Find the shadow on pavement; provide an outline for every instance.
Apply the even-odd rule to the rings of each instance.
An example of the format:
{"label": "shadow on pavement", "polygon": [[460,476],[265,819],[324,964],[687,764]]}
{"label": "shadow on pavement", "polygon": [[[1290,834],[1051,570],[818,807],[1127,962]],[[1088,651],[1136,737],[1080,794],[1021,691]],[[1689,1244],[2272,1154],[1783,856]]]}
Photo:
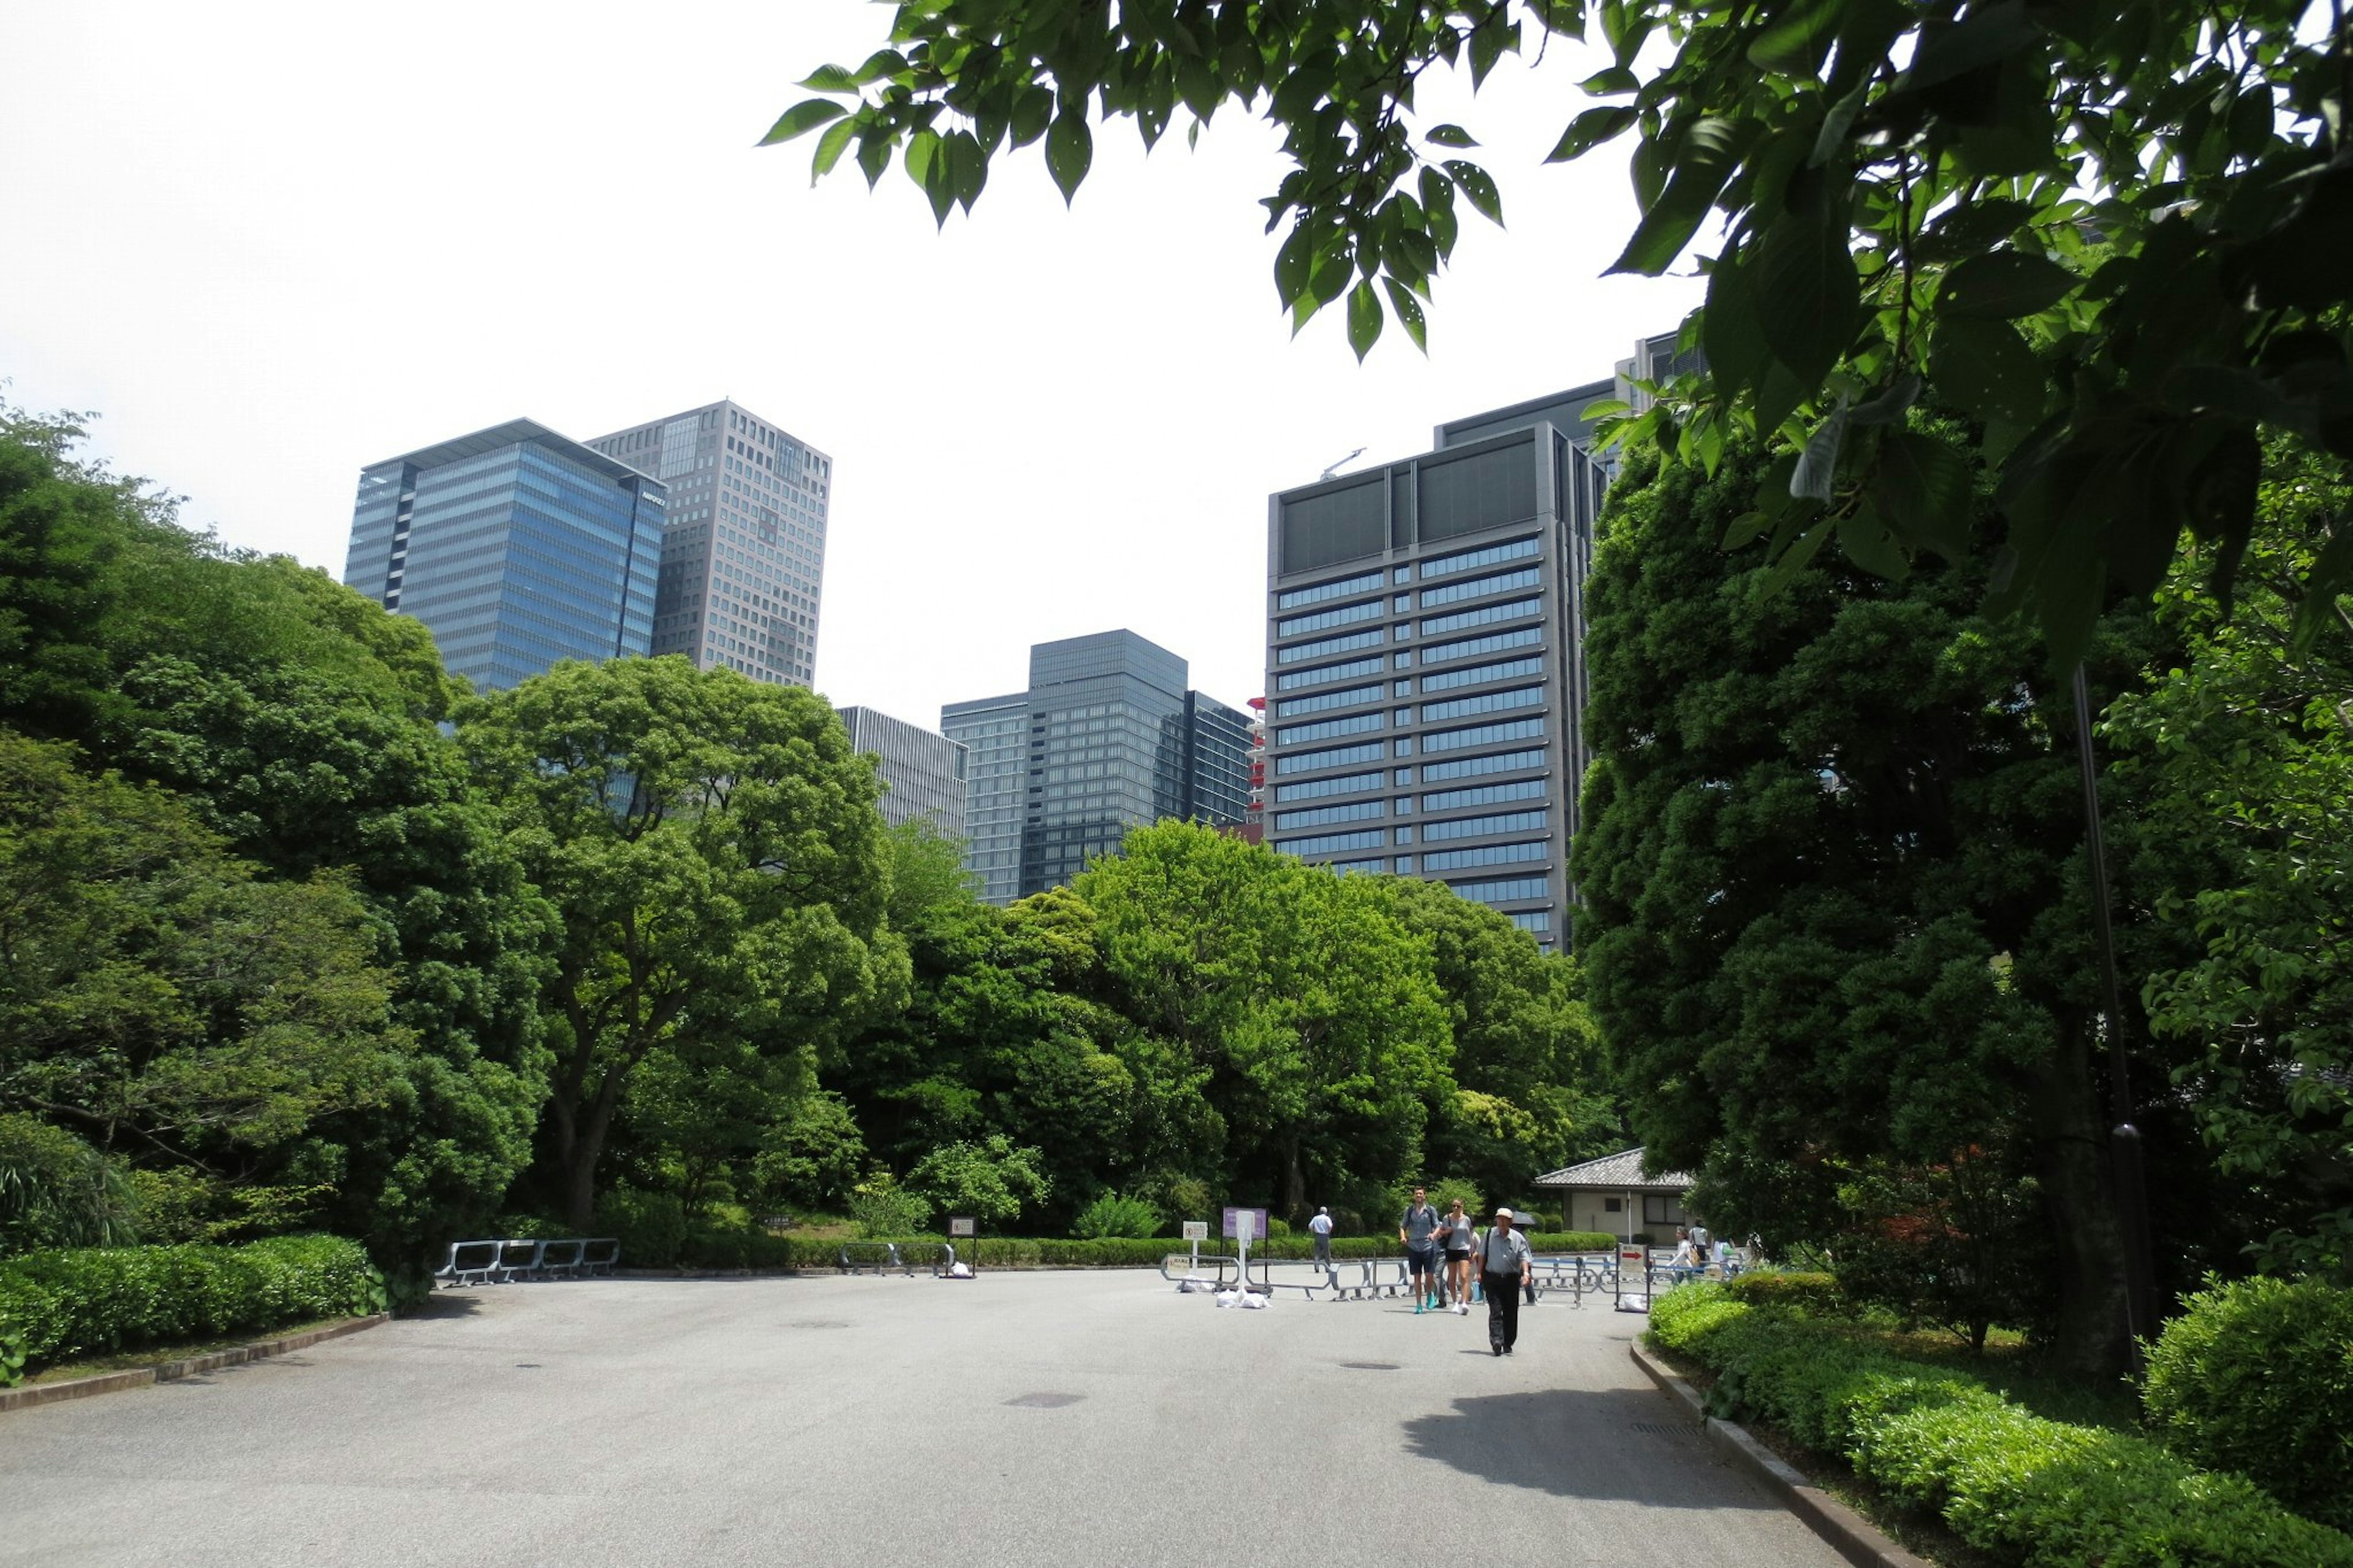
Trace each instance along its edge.
{"label": "shadow on pavement", "polygon": [[1656,1507],[1771,1509],[1772,1503],[1712,1458],[1695,1426],[1651,1389],[1561,1389],[1456,1398],[1451,1413],[1419,1416],[1402,1424],[1408,1452],[1494,1484],[1525,1488],[1567,1498],[1628,1500]]}

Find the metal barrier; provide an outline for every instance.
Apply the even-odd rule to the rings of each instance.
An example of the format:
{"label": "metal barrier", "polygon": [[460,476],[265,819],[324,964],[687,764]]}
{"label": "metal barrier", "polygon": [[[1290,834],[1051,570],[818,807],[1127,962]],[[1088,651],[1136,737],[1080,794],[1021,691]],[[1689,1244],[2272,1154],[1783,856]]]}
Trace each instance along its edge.
{"label": "metal barrier", "polygon": [[845,1242],[839,1246],[837,1255],[837,1267],[842,1273],[850,1274],[871,1271],[878,1276],[893,1271],[911,1278],[914,1270],[902,1258],[896,1244],[889,1242]]}
{"label": "metal barrier", "polygon": [[619,1258],[619,1243],[615,1237],[596,1238],[480,1238],[452,1243],[442,1265],[432,1272],[432,1280],[448,1288],[600,1276],[609,1277]]}

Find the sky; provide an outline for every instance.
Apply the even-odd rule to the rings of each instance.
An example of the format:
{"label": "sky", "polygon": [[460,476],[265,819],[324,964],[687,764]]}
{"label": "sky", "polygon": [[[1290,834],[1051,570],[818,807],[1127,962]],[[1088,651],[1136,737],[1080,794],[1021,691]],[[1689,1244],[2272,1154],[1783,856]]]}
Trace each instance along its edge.
{"label": "sky", "polygon": [[1275,297],[1261,199],[1287,172],[1274,129],[1229,106],[1188,152],[1180,123],[1147,158],[1131,122],[1098,130],[1093,172],[1067,211],[1035,147],[999,159],[976,212],[937,229],[920,191],[896,168],[871,194],[850,164],[812,188],[807,141],[765,151],[754,145],[818,63],[855,64],[885,41],[891,9],[864,0],[364,5],[77,2],[0,6],[0,394],[22,408],[96,412],[91,452],[186,498],[183,521],[341,573],[357,473],[364,464],[521,416],[583,439],[728,395],[833,458],[835,478],[815,683],[828,697],[935,726],[941,703],[1022,689],[1030,643],[1125,626],[1189,659],[1194,685],[1235,704],[1262,690],[1267,499],[1363,447],[1365,464],[1427,450],[1434,424],[1594,379],[1699,302],[1695,279],[1602,277],[1637,216],[1620,148],[1569,166],[1541,163],[1601,60],[1556,40],[1540,62],[1504,62],[1472,101],[1466,77],[1424,77],[1420,122],[1466,124],[1502,188],[1506,230],[1471,216],[1436,292],[1426,358],[1394,326],[1359,366],[1332,310],[1294,338]]}

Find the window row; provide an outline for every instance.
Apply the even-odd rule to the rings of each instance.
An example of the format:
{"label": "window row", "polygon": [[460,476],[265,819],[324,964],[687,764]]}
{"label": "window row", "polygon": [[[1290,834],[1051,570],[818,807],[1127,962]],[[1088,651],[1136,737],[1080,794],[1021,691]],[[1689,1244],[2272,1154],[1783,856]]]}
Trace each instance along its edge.
{"label": "window row", "polygon": [[1279,804],[1382,788],[1386,774],[1377,772],[1341,775],[1295,784],[1279,785],[1274,789],[1274,798]]}
{"label": "window row", "polygon": [[1529,658],[1485,665],[1468,667],[1423,677],[1422,690],[1429,693],[1501,679],[1543,674],[1543,660],[1539,658]]}
{"label": "window row", "polygon": [[1425,870],[1437,871],[1480,866],[1521,863],[1546,859],[1551,852],[1549,844],[1546,840],[1483,846],[1461,849],[1425,854],[1422,860]]}
{"label": "window row", "polygon": [[1537,586],[1541,581],[1541,572],[1535,568],[1526,568],[1514,572],[1463,581],[1421,591],[1419,597],[1420,606],[1425,609],[1476,598]]}
{"label": "window row", "polygon": [[1424,722],[1443,721],[1483,713],[1542,705],[1546,699],[1545,689],[1541,685],[1489,692],[1422,705],[1419,716]]}
{"label": "window row", "polygon": [[1378,847],[1385,843],[1386,835],[1382,829],[1361,831],[1321,836],[1285,842],[1276,846],[1279,852],[1293,857],[1303,857],[1348,850]]}
{"label": "window row", "polygon": [[1279,663],[1286,664],[1381,645],[1386,637],[1381,627],[1279,649],[1276,657]]}
{"label": "window row", "polygon": [[1535,778],[1424,795],[1420,805],[1425,812],[1455,809],[1519,800],[1546,798],[1550,786],[1547,779]]}
{"label": "window row", "polygon": [[1324,826],[1341,822],[1377,819],[1382,816],[1384,808],[1381,800],[1376,799],[1288,812],[1280,812],[1275,815],[1274,825],[1279,831]]}
{"label": "window row", "polygon": [[1375,742],[1281,757],[1276,761],[1275,771],[1278,775],[1377,761],[1386,755],[1381,742]]}
{"label": "window row", "polygon": [[1421,636],[1433,636],[1509,620],[1521,619],[1542,615],[1543,602],[1540,597],[1493,605],[1448,616],[1425,619],[1420,624]]}
{"label": "window row", "polygon": [[1382,657],[1376,655],[1371,657],[1296,672],[1278,676],[1277,691],[1286,691],[1378,672],[1384,668]]}
{"label": "window row", "polygon": [[1423,737],[1423,750],[1428,752],[1445,752],[1500,742],[1540,738],[1546,733],[1544,718],[1538,717],[1462,730],[1436,732]]}
{"label": "window row", "polygon": [[1535,557],[1540,548],[1540,540],[1533,536],[1500,544],[1427,561],[1422,564],[1421,574],[1424,581],[1513,560]]}
{"label": "window row", "polygon": [[1422,827],[1425,841],[1443,840],[1502,833],[1542,830],[1546,825],[1547,810],[1539,810],[1451,819],[1427,824]]}
{"label": "window row", "polygon": [[1364,592],[1382,586],[1384,579],[1381,572],[1376,571],[1368,574],[1284,592],[1277,598],[1277,608],[1286,610]]}
{"label": "window row", "polygon": [[1485,881],[1451,884],[1451,890],[1461,897],[1489,905],[1551,897],[1551,886],[1548,879],[1540,878],[1517,878]]}
{"label": "window row", "polygon": [[1384,695],[1384,687],[1376,684],[1278,700],[1276,717],[1287,718],[1381,700]]}
{"label": "window row", "polygon": [[1377,599],[1282,620],[1277,623],[1277,636],[1287,637],[1379,618],[1383,612],[1383,603]]}
{"label": "window row", "polygon": [[1277,744],[1299,743],[1377,730],[1383,726],[1384,716],[1377,712],[1333,719],[1303,725],[1287,726],[1274,731],[1273,739]]}

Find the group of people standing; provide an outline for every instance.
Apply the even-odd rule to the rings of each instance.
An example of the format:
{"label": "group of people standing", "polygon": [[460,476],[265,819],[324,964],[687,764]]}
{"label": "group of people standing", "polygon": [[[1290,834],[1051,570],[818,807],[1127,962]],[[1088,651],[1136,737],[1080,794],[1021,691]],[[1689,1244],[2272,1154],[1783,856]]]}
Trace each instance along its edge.
{"label": "group of people standing", "polygon": [[1425,1188],[1416,1188],[1399,1223],[1399,1239],[1406,1247],[1417,1312],[1451,1310],[1460,1316],[1469,1314],[1474,1261],[1487,1308],[1491,1352],[1497,1357],[1512,1353],[1516,1342],[1520,1299],[1532,1279],[1532,1254],[1510,1207],[1497,1207],[1490,1228],[1480,1234],[1459,1199],[1441,1215],[1428,1201]]}

